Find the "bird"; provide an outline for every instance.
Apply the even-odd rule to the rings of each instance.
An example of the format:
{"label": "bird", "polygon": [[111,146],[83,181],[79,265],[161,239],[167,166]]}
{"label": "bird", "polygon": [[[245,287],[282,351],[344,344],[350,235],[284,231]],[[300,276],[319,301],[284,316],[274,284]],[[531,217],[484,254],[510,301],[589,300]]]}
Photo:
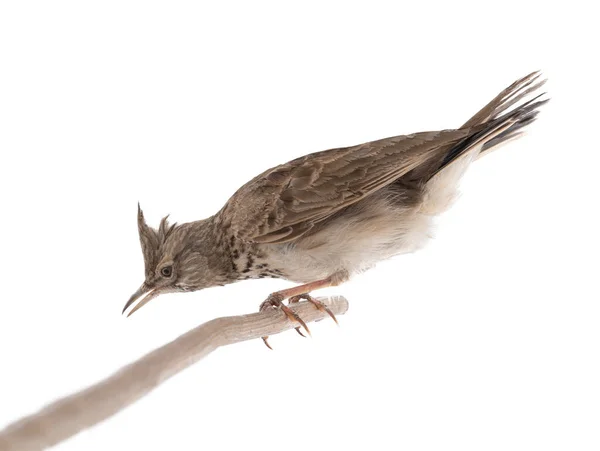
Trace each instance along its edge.
{"label": "bird", "polygon": [[[550,100],[538,89],[547,81],[536,71],[513,82],[459,128],[400,135],[352,146],[311,153],[266,170],[239,188],[217,213],[205,219],[181,224],[170,224],[165,216],[156,229],[148,226],[138,202],[137,222],[145,270],[145,280],[124,306],[123,313],[137,301],[128,316],[161,294],[175,292],[189,292],[251,279],[274,278],[288,280],[298,285],[269,294],[258,310],[277,309],[299,325],[295,329],[302,335],[301,328],[310,334],[308,326],[288,305],[305,299],[336,320],[331,311],[309,293],[322,288],[340,285],[356,274],[371,268],[382,260],[421,249],[430,237],[433,219],[449,208],[457,196],[460,179],[472,162],[522,135],[525,128],[535,120],[541,106]],[[271,349],[266,336],[262,340]]]}

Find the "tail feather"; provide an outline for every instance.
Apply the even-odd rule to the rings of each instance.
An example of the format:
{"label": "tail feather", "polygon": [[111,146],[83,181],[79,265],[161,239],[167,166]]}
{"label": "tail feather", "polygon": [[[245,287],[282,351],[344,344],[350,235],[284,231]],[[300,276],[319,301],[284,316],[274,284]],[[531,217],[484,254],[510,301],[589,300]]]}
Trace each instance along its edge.
{"label": "tail feather", "polygon": [[539,112],[538,108],[549,101],[546,99],[529,104],[531,105],[524,106],[518,109],[518,119],[505,131],[494,138],[486,142],[482,148],[480,155],[488,151],[493,148],[498,146],[509,140],[512,140],[521,136],[524,134],[523,128],[529,125],[535,121]]}
{"label": "tail feather", "polygon": [[[477,145],[482,145],[478,153],[484,152],[501,143],[506,140],[515,138],[521,129],[535,121],[536,117],[539,113],[538,108],[548,102],[548,99],[537,100],[546,93],[542,93],[509,112],[499,116],[494,112],[492,119],[478,126],[473,127],[473,134],[451,149],[446,155],[439,167],[432,175],[434,175],[442,170],[465,152],[472,149]],[[506,111],[505,107],[501,104],[500,111]]]}
{"label": "tail feather", "polygon": [[536,71],[516,81],[497,95],[497,96],[466,122],[461,128],[468,128],[473,127],[497,118],[498,116],[527,95],[535,91],[545,84],[547,80],[545,79],[540,80],[541,75],[541,71]]}
{"label": "tail feather", "polygon": [[547,80],[540,80],[541,73],[535,72],[514,83],[503,91],[460,128],[469,130],[469,136],[448,150],[437,160],[431,161],[427,167],[420,168],[421,174],[426,171],[425,195],[422,210],[429,214],[437,214],[448,208],[456,196],[458,183],[472,161],[505,143],[519,137],[524,133],[523,129],[534,121],[539,113],[538,109],[549,100],[541,98],[545,93],[539,95],[518,105],[521,100],[541,87]]}

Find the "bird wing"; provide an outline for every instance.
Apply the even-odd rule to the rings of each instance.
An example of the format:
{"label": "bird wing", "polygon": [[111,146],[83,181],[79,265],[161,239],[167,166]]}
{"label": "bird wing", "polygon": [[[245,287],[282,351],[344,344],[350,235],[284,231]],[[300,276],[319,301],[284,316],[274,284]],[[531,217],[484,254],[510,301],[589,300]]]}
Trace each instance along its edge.
{"label": "bird wing", "polygon": [[388,138],[350,147],[334,149],[313,153],[267,170],[244,185],[232,196],[220,212],[220,217],[225,227],[230,229],[236,238],[247,242],[268,243],[280,243],[290,241],[304,234],[318,222],[389,184],[434,156],[444,152],[470,134],[469,129],[460,129],[418,133]]}

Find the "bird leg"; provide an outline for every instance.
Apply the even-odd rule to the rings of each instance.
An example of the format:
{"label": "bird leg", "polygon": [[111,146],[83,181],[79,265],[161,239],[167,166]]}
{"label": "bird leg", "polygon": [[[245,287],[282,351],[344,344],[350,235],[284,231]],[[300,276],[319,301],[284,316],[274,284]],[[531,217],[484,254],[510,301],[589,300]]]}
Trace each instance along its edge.
{"label": "bird leg", "polygon": [[[326,287],[333,285],[331,276],[327,278],[319,281],[309,283],[272,293],[260,306],[259,311],[263,311],[272,308],[278,308],[282,310],[291,321],[297,322],[301,325],[295,328],[300,335],[304,336],[300,329],[302,326],[309,335],[311,334],[305,322],[292,310],[287,306],[283,304],[282,300],[289,299],[289,305],[299,302],[302,299],[306,299],[314,305],[320,310],[329,314],[337,324],[336,316],[323,303],[313,298],[307,293],[313,290]],[[268,335],[262,338],[266,346],[270,349],[273,349],[268,342]]]}

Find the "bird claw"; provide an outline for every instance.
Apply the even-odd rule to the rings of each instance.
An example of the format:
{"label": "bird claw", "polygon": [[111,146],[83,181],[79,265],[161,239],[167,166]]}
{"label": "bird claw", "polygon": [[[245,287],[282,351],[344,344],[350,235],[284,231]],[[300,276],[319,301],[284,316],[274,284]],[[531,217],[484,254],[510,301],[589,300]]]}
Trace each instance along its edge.
{"label": "bird claw", "polygon": [[273,349],[270,345],[268,341],[268,336],[264,336],[266,337],[261,337],[265,345],[271,350],[273,350]]}
{"label": "bird claw", "polygon": [[[275,295],[271,295],[259,306],[259,311],[263,311],[272,308],[277,308],[281,310],[287,317],[290,321],[294,321],[300,324],[300,326],[296,327],[296,330],[301,336],[306,337],[300,330],[301,326],[306,331],[309,336],[311,335],[309,328],[299,315],[298,315],[291,309],[287,306],[283,304],[281,297]],[[273,349],[270,345],[268,341],[268,336],[263,336],[265,337],[261,337],[263,341],[268,348],[272,350]]]}
{"label": "bird claw", "polygon": [[304,299],[311,303],[319,310],[323,312],[328,314],[339,327],[338,320],[332,311],[322,302],[316,299],[306,292],[305,294],[295,296],[289,299],[289,303],[296,303],[300,301],[300,299]]}
{"label": "bird claw", "polygon": [[[300,297],[299,296],[295,296],[288,299],[288,305],[291,305],[299,302],[300,301]],[[306,338],[306,335],[303,334],[301,330],[300,326],[299,326],[295,328],[295,330],[298,334],[304,338]]]}
{"label": "bird claw", "polygon": [[[311,333],[305,322],[291,309],[287,306],[283,304],[283,298],[276,293],[269,296],[260,306],[259,311],[262,311],[273,308],[277,308],[281,310],[285,313],[289,320],[297,322],[301,325],[295,328],[296,332],[303,337],[307,338],[302,332],[301,328],[305,329],[310,337]],[[319,310],[329,315],[333,319],[335,323],[339,325],[336,317],[332,311],[322,302],[314,298],[308,293],[298,295],[288,298],[288,306],[299,302],[303,299],[311,303]],[[273,350],[268,341],[268,336],[262,337],[262,339],[265,344],[269,349]]]}
{"label": "bird claw", "polygon": [[300,326],[299,326],[295,328],[295,331],[301,336],[305,338],[306,338],[306,335],[303,334],[301,330]]}

